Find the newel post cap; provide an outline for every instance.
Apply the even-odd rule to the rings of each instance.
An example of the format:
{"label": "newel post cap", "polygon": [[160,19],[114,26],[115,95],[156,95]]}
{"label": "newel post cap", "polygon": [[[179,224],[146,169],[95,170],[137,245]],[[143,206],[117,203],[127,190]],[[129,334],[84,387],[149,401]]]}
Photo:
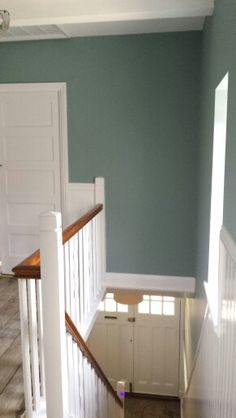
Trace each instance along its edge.
{"label": "newel post cap", "polygon": [[50,211],[49,212],[43,213],[40,215],[39,220],[39,227],[40,231],[55,231],[62,227],[62,219],[61,214],[60,212]]}

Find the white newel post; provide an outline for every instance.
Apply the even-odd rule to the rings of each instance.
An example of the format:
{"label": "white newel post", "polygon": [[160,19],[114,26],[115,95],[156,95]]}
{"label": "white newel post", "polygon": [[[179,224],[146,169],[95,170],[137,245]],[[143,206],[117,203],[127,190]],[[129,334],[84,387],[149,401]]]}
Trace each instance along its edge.
{"label": "white newel post", "polygon": [[105,181],[103,177],[98,177],[96,178],[95,179],[95,197],[94,195],[95,204],[103,204],[103,209],[101,213],[100,212],[101,219],[101,223],[100,227],[101,227],[100,231],[102,243],[102,250],[101,248],[102,255],[101,253],[102,259],[102,280],[105,280],[106,266],[106,232],[105,225],[106,227],[105,216]]}
{"label": "white newel post", "polygon": [[61,214],[56,212],[48,212],[40,216],[40,254],[41,264],[42,298],[43,330],[45,365],[46,406],[47,414],[47,418],[67,418],[67,379],[66,346],[65,314],[64,295],[64,267],[61,222]]}

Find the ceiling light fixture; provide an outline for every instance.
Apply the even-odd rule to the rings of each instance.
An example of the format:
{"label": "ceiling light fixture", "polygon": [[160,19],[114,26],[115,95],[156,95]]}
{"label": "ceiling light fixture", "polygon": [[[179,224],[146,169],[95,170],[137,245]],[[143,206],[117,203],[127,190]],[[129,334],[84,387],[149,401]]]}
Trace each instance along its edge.
{"label": "ceiling light fixture", "polygon": [[7,31],[9,27],[10,23],[10,15],[8,11],[6,10],[0,10],[0,33],[3,32]]}
{"label": "ceiling light fixture", "polygon": [[131,291],[125,291],[121,292],[117,291],[114,294],[114,298],[117,303],[125,304],[130,305],[135,305],[140,303],[143,299],[143,294],[139,292]]}

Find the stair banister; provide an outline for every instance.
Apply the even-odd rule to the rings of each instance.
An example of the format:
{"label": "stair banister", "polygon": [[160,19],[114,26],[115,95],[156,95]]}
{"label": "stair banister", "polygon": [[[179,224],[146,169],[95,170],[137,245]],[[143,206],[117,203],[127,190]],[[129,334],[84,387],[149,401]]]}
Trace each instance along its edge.
{"label": "stair banister", "polygon": [[[104,291],[102,281],[105,271],[105,226],[103,204],[98,204],[62,233],[61,226],[61,214],[54,212],[49,212],[40,216],[40,249],[34,253],[13,269],[15,277],[19,279],[22,343],[26,409],[27,418],[89,418],[94,417],[118,418],[123,417],[123,411],[122,403],[118,397],[94,358],[89,351],[80,335],[79,351],[74,345],[77,336],[66,333],[65,311],[69,311],[71,317],[67,314],[67,331],[79,329],[83,334],[91,324],[91,318],[95,313]],[[95,201],[103,198],[100,191],[98,186]],[[69,374],[75,365],[73,375]],[[92,390],[89,384],[94,385]],[[71,397],[71,388],[74,395]],[[80,358],[80,366],[77,359]],[[85,409],[81,411],[82,405]]]}

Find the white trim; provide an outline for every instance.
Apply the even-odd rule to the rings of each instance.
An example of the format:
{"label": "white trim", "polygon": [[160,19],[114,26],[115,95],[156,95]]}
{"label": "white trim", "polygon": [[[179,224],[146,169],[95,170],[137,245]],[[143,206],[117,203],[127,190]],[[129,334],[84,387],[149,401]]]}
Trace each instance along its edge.
{"label": "white trim", "polygon": [[204,316],[200,333],[197,346],[193,360],[193,361],[190,373],[187,384],[187,386],[183,395],[184,397],[186,396],[188,392],[192,381],[193,375],[197,362],[201,348],[202,343],[205,333],[207,323],[209,314],[209,306],[208,303],[205,309]]}
{"label": "white trim", "polygon": [[0,84],[0,92],[2,93],[26,91],[34,91],[38,92],[44,90],[44,91],[53,92],[58,92],[66,86],[66,82],[57,82],[39,83],[35,82],[37,83],[6,83]]}
{"label": "white trim", "polygon": [[110,273],[106,273],[104,284],[108,289],[131,290],[141,290],[147,292],[158,292],[171,294],[175,294],[179,296],[193,296],[195,292],[195,278],[191,277],[173,276],[146,275],[138,274]]}
{"label": "white trim", "polygon": [[[211,315],[214,327],[215,332],[218,337],[220,336],[219,317],[219,300],[221,297],[221,285],[223,284],[219,282],[220,270],[218,275],[217,290],[217,296],[215,290],[216,283],[212,283],[209,281],[204,283],[204,287]],[[220,241],[225,247],[232,260],[236,263],[236,245],[233,239],[229,233],[225,226],[222,226],[220,233]]]}
{"label": "white trim", "polygon": [[79,216],[81,216],[93,207],[95,203],[94,198],[94,183],[67,183],[66,211],[65,212],[66,216],[63,217],[63,226],[68,225],[77,220]]}
{"label": "white trim", "polygon": [[68,189],[67,187],[69,179],[68,156],[68,139],[67,116],[67,92],[66,83],[55,83],[58,89],[59,105],[60,142],[60,172],[61,194],[61,203],[62,215],[64,219],[66,216],[68,193]]}
{"label": "white trim", "polygon": [[50,25],[54,24],[62,26],[65,24],[77,24],[114,22],[138,21],[147,20],[176,19],[177,18],[186,18],[203,17],[212,15],[214,8],[213,4],[209,4],[204,7],[197,7],[185,9],[177,9],[175,8],[167,10],[149,11],[137,11],[109,13],[95,14],[78,15],[58,17],[43,17],[27,19],[13,19],[11,23],[11,27],[42,25]]}
{"label": "white trim", "polygon": [[231,236],[225,226],[222,226],[222,228],[220,234],[221,241],[222,241],[231,257],[234,261],[236,264],[236,244]]}
{"label": "white trim", "polygon": [[92,194],[94,191],[94,183],[68,183],[68,190],[77,191],[91,191]]}

